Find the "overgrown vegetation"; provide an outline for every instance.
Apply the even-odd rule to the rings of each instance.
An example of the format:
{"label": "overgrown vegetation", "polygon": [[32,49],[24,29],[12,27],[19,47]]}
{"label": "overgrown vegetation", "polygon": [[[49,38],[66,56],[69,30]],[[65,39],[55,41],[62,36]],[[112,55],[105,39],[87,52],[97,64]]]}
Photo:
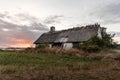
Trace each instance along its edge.
{"label": "overgrown vegetation", "polygon": [[75,56],[79,56],[84,55],[85,52],[81,50],[75,49],[70,49],[56,48],[31,48],[27,49],[19,52],[24,53],[37,53],[50,54],[59,54],[66,55]]}
{"label": "overgrown vegetation", "polygon": [[49,45],[47,44],[39,44],[35,47],[38,48],[42,48],[43,49],[49,47]]}
{"label": "overgrown vegetation", "polygon": [[[120,78],[120,54],[116,52],[112,51],[109,51],[103,52],[100,54],[89,54],[77,57],[76,56],[72,56],[57,54],[56,55],[52,54],[47,54],[43,53],[35,54],[27,52],[25,53],[13,52],[9,52],[3,51],[5,52],[0,52],[0,80],[119,80]],[[107,54],[104,54],[105,53]]]}
{"label": "overgrown vegetation", "polygon": [[80,42],[79,49],[81,49],[87,52],[97,52],[103,49],[108,48],[117,48],[117,44],[115,42],[114,43],[112,38],[114,37],[114,33],[113,35],[109,34],[108,34],[105,32],[102,33],[102,38],[98,37],[99,36],[94,36],[87,41],[82,43],[82,45]]}

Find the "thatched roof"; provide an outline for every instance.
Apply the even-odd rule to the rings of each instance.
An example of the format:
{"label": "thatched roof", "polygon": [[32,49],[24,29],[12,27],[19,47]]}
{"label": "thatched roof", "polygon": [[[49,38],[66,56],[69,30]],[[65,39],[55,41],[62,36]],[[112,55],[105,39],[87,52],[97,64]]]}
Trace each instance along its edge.
{"label": "thatched roof", "polygon": [[79,27],[73,28],[66,30],[51,32],[45,33],[40,36],[34,43],[36,44],[49,43],[61,43],[68,42],[66,43],[71,42],[76,42],[87,41],[88,40],[93,36],[97,35],[98,31],[98,30],[100,27],[100,25],[88,25],[84,27]]}

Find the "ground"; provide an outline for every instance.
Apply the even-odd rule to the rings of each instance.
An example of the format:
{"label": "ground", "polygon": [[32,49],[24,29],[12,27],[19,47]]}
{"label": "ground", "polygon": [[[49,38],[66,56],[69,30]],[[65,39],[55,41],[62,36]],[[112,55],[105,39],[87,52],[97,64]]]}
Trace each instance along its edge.
{"label": "ground", "polygon": [[113,50],[111,51],[105,52],[101,54],[90,54],[86,56],[77,57],[77,56],[58,55],[57,53],[56,55],[50,54],[46,54],[42,53],[36,54],[27,53],[9,52],[0,52],[0,80],[119,80],[120,78],[120,57],[119,52],[120,50]]}

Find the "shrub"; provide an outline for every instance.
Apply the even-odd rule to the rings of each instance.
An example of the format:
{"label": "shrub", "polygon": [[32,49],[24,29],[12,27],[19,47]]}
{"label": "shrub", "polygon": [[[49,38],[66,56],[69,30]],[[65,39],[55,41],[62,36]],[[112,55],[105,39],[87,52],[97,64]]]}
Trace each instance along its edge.
{"label": "shrub", "polygon": [[3,51],[1,48],[0,51]]}
{"label": "shrub", "polygon": [[86,52],[92,53],[93,52],[99,52],[101,50],[100,47],[99,47],[96,45],[83,45],[85,46],[81,46],[81,49]]}
{"label": "shrub", "polygon": [[35,47],[37,48],[45,48],[50,46],[47,44],[40,44]]}
{"label": "shrub", "polygon": [[111,34],[104,33],[103,35],[102,33],[102,38],[100,38],[96,35],[97,36],[94,36],[87,41],[82,44],[78,45],[81,46],[78,48],[82,49],[87,52],[96,52],[102,50],[100,49],[109,48],[116,48],[117,45],[114,41],[113,43],[112,37],[113,39],[114,35],[109,35]]}

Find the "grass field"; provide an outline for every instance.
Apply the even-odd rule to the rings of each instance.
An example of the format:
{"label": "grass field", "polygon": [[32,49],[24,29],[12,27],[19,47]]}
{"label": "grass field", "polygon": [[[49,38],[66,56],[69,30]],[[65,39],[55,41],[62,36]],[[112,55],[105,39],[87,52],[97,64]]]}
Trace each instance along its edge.
{"label": "grass field", "polygon": [[[0,80],[120,80],[120,60],[104,59],[102,61],[101,57],[103,57],[103,56],[91,54],[90,56],[86,56],[80,57],[63,55],[43,54],[35,54],[25,53],[7,52],[0,52]],[[115,54],[117,54],[116,52]]]}

